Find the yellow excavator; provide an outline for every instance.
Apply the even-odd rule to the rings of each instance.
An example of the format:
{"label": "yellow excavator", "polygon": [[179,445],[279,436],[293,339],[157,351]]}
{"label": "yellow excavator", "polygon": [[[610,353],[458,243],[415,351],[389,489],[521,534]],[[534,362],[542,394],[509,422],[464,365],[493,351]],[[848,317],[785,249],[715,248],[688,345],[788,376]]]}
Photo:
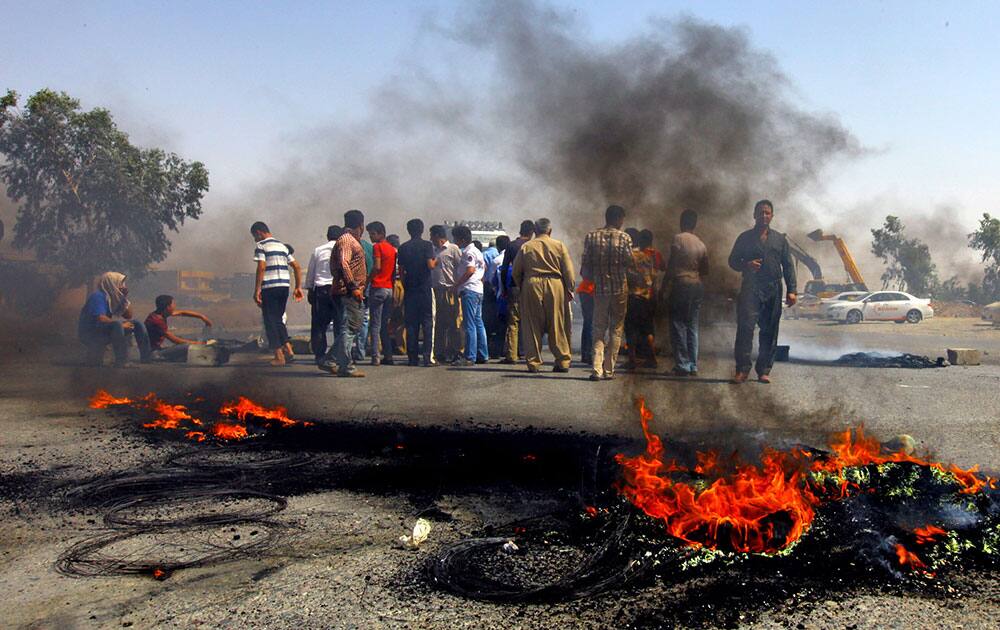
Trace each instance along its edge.
{"label": "yellow excavator", "polygon": [[806,235],[815,242],[832,241],[837,252],[841,259],[850,282],[838,283],[827,282],[824,278],[819,263],[799,246],[789,239],[791,253],[795,259],[805,265],[811,272],[813,279],[806,282],[802,292],[819,298],[831,297],[839,293],[847,291],[865,291],[869,290],[859,269],[844,240],[836,235],[826,234],[821,230],[816,230]]}

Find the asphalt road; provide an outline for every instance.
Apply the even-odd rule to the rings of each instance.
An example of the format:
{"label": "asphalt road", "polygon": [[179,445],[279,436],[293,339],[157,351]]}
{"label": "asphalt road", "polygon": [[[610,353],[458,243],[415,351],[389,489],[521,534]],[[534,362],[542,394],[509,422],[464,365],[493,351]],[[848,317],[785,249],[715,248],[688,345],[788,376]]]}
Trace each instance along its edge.
{"label": "asphalt road", "polygon": [[[875,323],[848,326],[801,320],[784,320],[780,342],[791,345],[791,362],[776,364],[773,384],[732,385],[731,346],[735,328],[724,324],[704,328],[700,376],[682,379],[665,374],[671,362],[663,357],[659,370],[618,375],[614,381],[590,383],[586,367],[575,362],[569,374],[528,374],[523,366],[490,364],[464,368],[451,367],[363,366],[365,379],[340,379],[320,372],[306,360],[280,369],[265,365],[265,355],[235,355],[232,364],[218,369],[178,365],[145,365],[126,370],[83,368],[66,361],[28,360],[8,375],[0,389],[36,399],[65,398],[70,411],[100,387],[118,394],[141,395],[153,390],[165,396],[196,392],[221,398],[243,394],[267,404],[284,404],[293,416],[323,421],[362,419],[403,422],[421,426],[472,423],[633,436],[641,436],[633,399],[644,395],[656,415],[655,426],[661,432],[698,441],[802,442],[821,445],[831,432],[861,423],[884,438],[909,433],[924,447],[955,463],[1000,468],[1000,398],[1000,332],[976,320],[939,318],[915,326]],[[830,362],[844,353],[866,350],[913,353],[935,357],[956,346],[980,348],[985,354],[983,366],[917,370],[844,368]]]}

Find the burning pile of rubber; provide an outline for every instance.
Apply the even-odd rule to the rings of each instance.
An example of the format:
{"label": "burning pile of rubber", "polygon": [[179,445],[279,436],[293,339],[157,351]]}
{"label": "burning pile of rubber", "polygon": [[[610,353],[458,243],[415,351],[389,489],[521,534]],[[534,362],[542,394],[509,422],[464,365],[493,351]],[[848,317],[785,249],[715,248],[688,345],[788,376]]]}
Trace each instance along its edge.
{"label": "burning pile of rubber", "polygon": [[903,541],[899,535],[890,544],[899,568],[928,571],[932,563],[910,547],[927,547],[950,539],[949,534],[981,521],[982,503],[992,503],[983,493],[997,491],[997,480],[979,473],[976,467],[967,470],[917,457],[904,451],[885,452],[880,442],[857,427],[835,435],[827,451],[799,448],[786,451],[764,448],[759,464],[744,463],[735,456],[724,458],[718,452],[696,453],[696,465],[688,467],[666,457],[662,440],[649,429],[653,416],[641,398],[637,402],[646,443],[645,451],[636,456],[617,455],[623,473],[617,489],[639,510],[662,523],[668,535],[690,546],[720,551],[742,553],[777,554],[787,551],[811,529],[818,509],[827,504],[870,494],[888,505],[895,499],[908,502],[906,524],[900,523],[910,533]]}
{"label": "burning pile of rubber", "polygon": [[284,406],[267,407],[241,395],[236,400],[224,403],[214,412],[218,417],[213,420],[204,420],[195,415],[188,405],[167,403],[152,392],[138,399],[114,396],[104,390],[98,390],[90,400],[89,406],[94,409],[115,408],[129,408],[144,414],[151,414],[153,418],[141,426],[145,428],[183,432],[184,436],[188,439],[200,442],[210,438],[222,441],[241,440],[251,437],[248,422],[263,428],[284,428],[296,426],[306,427],[313,423],[290,419]]}

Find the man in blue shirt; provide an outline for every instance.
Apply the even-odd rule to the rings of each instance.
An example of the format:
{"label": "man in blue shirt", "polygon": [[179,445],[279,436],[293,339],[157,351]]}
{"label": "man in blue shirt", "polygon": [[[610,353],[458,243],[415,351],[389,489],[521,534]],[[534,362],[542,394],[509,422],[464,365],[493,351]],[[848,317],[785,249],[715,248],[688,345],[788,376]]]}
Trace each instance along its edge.
{"label": "man in blue shirt", "polygon": [[127,298],[128,289],[125,283],[126,275],[116,272],[106,272],[99,278],[97,290],[90,295],[81,310],[78,322],[78,334],[80,341],[88,348],[88,363],[100,366],[103,362],[104,349],[109,343],[113,346],[115,357],[115,367],[125,367],[127,359],[127,336],[131,335],[135,338],[142,362],[148,362],[152,356],[146,329],[142,321],[133,318],[131,305]]}

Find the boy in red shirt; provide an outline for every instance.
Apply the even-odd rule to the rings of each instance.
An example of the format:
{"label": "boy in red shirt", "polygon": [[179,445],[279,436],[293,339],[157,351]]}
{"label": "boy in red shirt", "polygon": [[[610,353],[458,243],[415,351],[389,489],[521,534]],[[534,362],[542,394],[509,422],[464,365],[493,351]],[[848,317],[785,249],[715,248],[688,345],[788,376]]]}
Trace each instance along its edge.
{"label": "boy in red shirt", "polygon": [[[200,345],[204,342],[182,338],[170,332],[167,318],[171,316],[188,317],[199,319],[208,327],[212,327],[212,322],[205,316],[194,311],[176,310],[173,296],[167,295],[158,295],[155,301],[156,310],[148,315],[145,321],[153,360],[166,361],[186,361],[188,345]],[[164,348],[163,343],[165,339],[176,345]]]}

